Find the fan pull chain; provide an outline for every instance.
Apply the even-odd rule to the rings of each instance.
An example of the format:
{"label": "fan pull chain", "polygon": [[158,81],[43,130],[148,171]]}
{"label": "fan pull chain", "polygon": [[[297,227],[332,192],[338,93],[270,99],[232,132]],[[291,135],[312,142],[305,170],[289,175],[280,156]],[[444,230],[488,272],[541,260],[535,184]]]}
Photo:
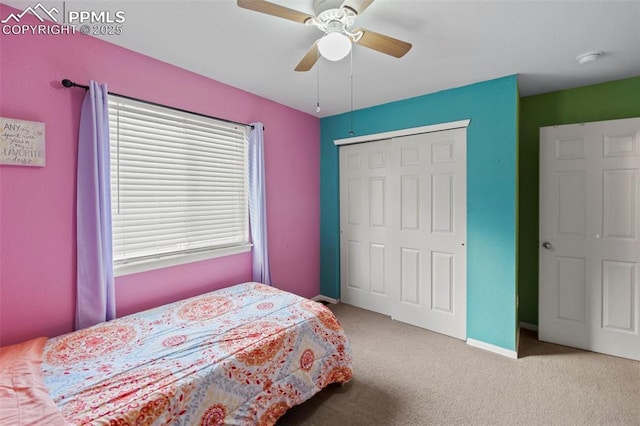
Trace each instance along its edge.
{"label": "fan pull chain", "polygon": [[349,133],[350,135],[354,135],[355,133],[353,129],[353,49],[351,49],[350,56],[350,129]]}
{"label": "fan pull chain", "polygon": [[[321,61],[319,59],[317,62],[317,101],[316,112],[319,113],[321,109],[320,106],[320,65]],[[318,52],[318,60],[320,55]]]}

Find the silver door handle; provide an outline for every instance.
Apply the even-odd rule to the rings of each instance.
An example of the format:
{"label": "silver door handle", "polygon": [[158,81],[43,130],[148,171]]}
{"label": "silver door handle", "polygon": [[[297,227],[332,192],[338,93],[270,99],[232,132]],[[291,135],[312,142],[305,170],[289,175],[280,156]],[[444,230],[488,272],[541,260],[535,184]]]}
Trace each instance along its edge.
{"label": "silver door handle", "polygon": [[549,250],[553,248],[552,244],[549,242],[546,241],[542,243],[542,247]]}

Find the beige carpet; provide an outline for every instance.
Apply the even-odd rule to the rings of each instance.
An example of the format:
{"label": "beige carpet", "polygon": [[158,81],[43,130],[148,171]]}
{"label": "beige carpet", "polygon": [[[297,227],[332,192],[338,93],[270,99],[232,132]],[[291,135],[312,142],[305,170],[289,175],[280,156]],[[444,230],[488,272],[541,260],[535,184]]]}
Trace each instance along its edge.
{"label": "beige carpet", "polygon": [[465,342],[392,320],[388,317],[348,305],[340,304],[330,306],[342,324],[350,340],[354,358],[354,380],[343,386],[330,386],[305,403],[289,410],[277,425],[446,425],[451,424],[508,425],[640,425],[640,362],[603,355],[537,341],[535,333],[522,330],[519,359],[515,360],[469,346]]}

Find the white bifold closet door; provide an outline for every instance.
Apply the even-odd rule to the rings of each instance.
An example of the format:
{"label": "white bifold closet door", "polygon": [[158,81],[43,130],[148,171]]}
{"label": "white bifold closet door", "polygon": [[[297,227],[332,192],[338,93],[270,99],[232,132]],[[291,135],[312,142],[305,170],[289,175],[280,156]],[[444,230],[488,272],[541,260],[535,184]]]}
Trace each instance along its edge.
{"label": "white bifold closet door", "polygon": [[346,303],[385,314],[398,320],[461,339],[466,338],[466,128],[419,134],[340,147],[340,218],[341,300]]}

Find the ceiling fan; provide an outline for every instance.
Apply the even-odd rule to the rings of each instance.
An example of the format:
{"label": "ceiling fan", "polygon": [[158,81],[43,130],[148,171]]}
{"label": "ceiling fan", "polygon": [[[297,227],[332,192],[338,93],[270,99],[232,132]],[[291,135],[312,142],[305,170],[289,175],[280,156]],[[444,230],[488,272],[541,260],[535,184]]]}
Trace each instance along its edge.
{"label": "ceiling fan", "polygon": [[352,42],[397,58],[404,56],[413,47],[410,43],[400,40],[362,28],[354,28],[355,19],[375,0],[314,0],[313,6],[317,16],[312,16],[306,13],[263,0],[237,0],[238,6],[247,9],[309,25],[314,25],[323,32],[324,36],[315,42],[296,67],[295,71],[308,71],[313,67],[321,55],[329,60],[336,61],[343,59],[351,51]]}

